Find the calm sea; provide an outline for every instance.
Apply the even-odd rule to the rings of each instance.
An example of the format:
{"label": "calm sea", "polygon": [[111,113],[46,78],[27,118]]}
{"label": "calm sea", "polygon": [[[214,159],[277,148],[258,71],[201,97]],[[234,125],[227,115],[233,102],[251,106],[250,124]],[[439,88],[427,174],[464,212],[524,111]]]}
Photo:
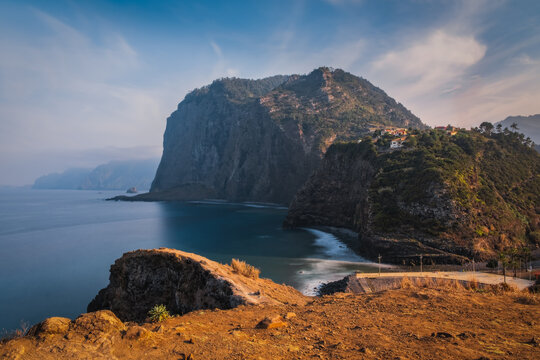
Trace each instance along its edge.
{"label": "calm sea", "polygon": [[222,263],[229,263],[232,257],[241,259],[261,269],[261,276],[293,286],[307,294],[313,294],[315,287],[324,281],[338,279],[355,270],[366,271],[374,270],[331,235],[311,229],[285,230],[280,227],[286,213],[285,208],[258,205],[203,202],[195,203],[133,203],[104,201],[120,192],[12,189],[0,191],[0,329],[17,329],[22,321],[32,324],[51,316],[63,316],[73,318],[86,311],[86,306],[99,290],[107,285],[110,265],[126,251],[144,248],[168,247],[196,253]]}

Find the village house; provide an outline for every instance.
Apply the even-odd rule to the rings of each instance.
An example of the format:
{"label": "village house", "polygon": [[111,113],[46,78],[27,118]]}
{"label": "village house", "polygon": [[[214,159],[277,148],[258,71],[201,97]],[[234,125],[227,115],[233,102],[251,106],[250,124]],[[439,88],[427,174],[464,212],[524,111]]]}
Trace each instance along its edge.
{"label": "village house", "polygon": [[433,129],[441,131],[445,131],[447,135],[453,136],[456,135],[459,128],[448,125],[449,126],[437,126]]}
{"label": "village house", "polygon": [[403,136],[407,134],[408,130],[403,128],[384,128],[386,129],[382,130],[382,134],[388,134],[396,136]]}
{"label": "village house", "polygon": [[395,149],[402,148],[403,146],[403,144],[406,139],[406,137],[401,137],[403,138],[398,138],[391,141],[390,145],[390,149]]}

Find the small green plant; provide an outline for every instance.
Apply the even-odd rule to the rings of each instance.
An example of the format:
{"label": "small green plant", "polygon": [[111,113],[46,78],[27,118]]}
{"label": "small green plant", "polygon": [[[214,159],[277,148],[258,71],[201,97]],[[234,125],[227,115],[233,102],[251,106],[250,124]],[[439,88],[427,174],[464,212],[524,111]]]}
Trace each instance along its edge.
{"label": "small green plant", "polygon": [[232,269],[233,267],[233,271],[247,277],[255,279],[259,278],[260,270],[251,265],[250,265],[243,261],[236,259],[232,259],[231,264]]}
{"label": "small green plant", "polygon": [[148,313],[150,319],[154,322],[160,322],[169,318],[171,316],[170,315],[165,305],[161,304],[162,305],[155,305]]}

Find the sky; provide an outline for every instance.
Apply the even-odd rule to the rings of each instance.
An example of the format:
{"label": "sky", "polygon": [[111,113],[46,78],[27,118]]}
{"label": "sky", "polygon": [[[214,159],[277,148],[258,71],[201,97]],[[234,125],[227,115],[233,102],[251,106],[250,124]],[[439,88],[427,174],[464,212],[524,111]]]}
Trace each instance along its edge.
{"label": "sky", "polygon": [[188,92],[222,77],[260,78],[277,74],[305,74],[320,66],[340,68],[367,79],[403,104],[430,126],[451,124],[469,128],[484,121],[497,122],[511,115],[540,114],[540,1],[536,0],[396,0],[148,1],[60,0],[50,1],[0,0],[0,185],[29,185],[40,175],[73,167],[91,167],[112,160],[159,157],[167,118]]}

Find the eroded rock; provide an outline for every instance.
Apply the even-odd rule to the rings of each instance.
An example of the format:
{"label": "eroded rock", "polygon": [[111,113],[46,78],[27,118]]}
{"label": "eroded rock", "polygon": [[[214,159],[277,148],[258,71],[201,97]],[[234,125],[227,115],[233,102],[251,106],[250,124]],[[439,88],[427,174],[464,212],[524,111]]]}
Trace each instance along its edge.
{"label": "eroded rock", "polygon": [[69,318],[59,317],[51,317],[35,325],[29,330],[28,335],[35,336],[39,338],[43,338],[50,335],[64,334],[68,331],[71,321]]}
{"label": "eroded rock", "polygon": [[87,332],[97,332],[110,333],[116,331],[120,331],[125,330],[125,326],[123,322],[112,312],[108,310],[102,310],[93,312],[86,313],[81,315],[73,321],[71,328],[72,328],[78,331]]}
{"label": "eroded rock", "polygon": [[305,302],[305,297],[292,287],[276,284],[266,279],[252,279],[233,272],[231,268],[197,255],[171,249],[162,248],[151,250],[139,250],[126,253],[111,266],[110,282],[107,288],[103,289],[88,306],[88,312],[108,308],[124,321],[143,321],[147,316],[148,311],[155,305],[163,303],[172,314],[180,314],[199,309],[230,309],[240,305],[257,304],[278,304],[286,302],[300,304]]}

